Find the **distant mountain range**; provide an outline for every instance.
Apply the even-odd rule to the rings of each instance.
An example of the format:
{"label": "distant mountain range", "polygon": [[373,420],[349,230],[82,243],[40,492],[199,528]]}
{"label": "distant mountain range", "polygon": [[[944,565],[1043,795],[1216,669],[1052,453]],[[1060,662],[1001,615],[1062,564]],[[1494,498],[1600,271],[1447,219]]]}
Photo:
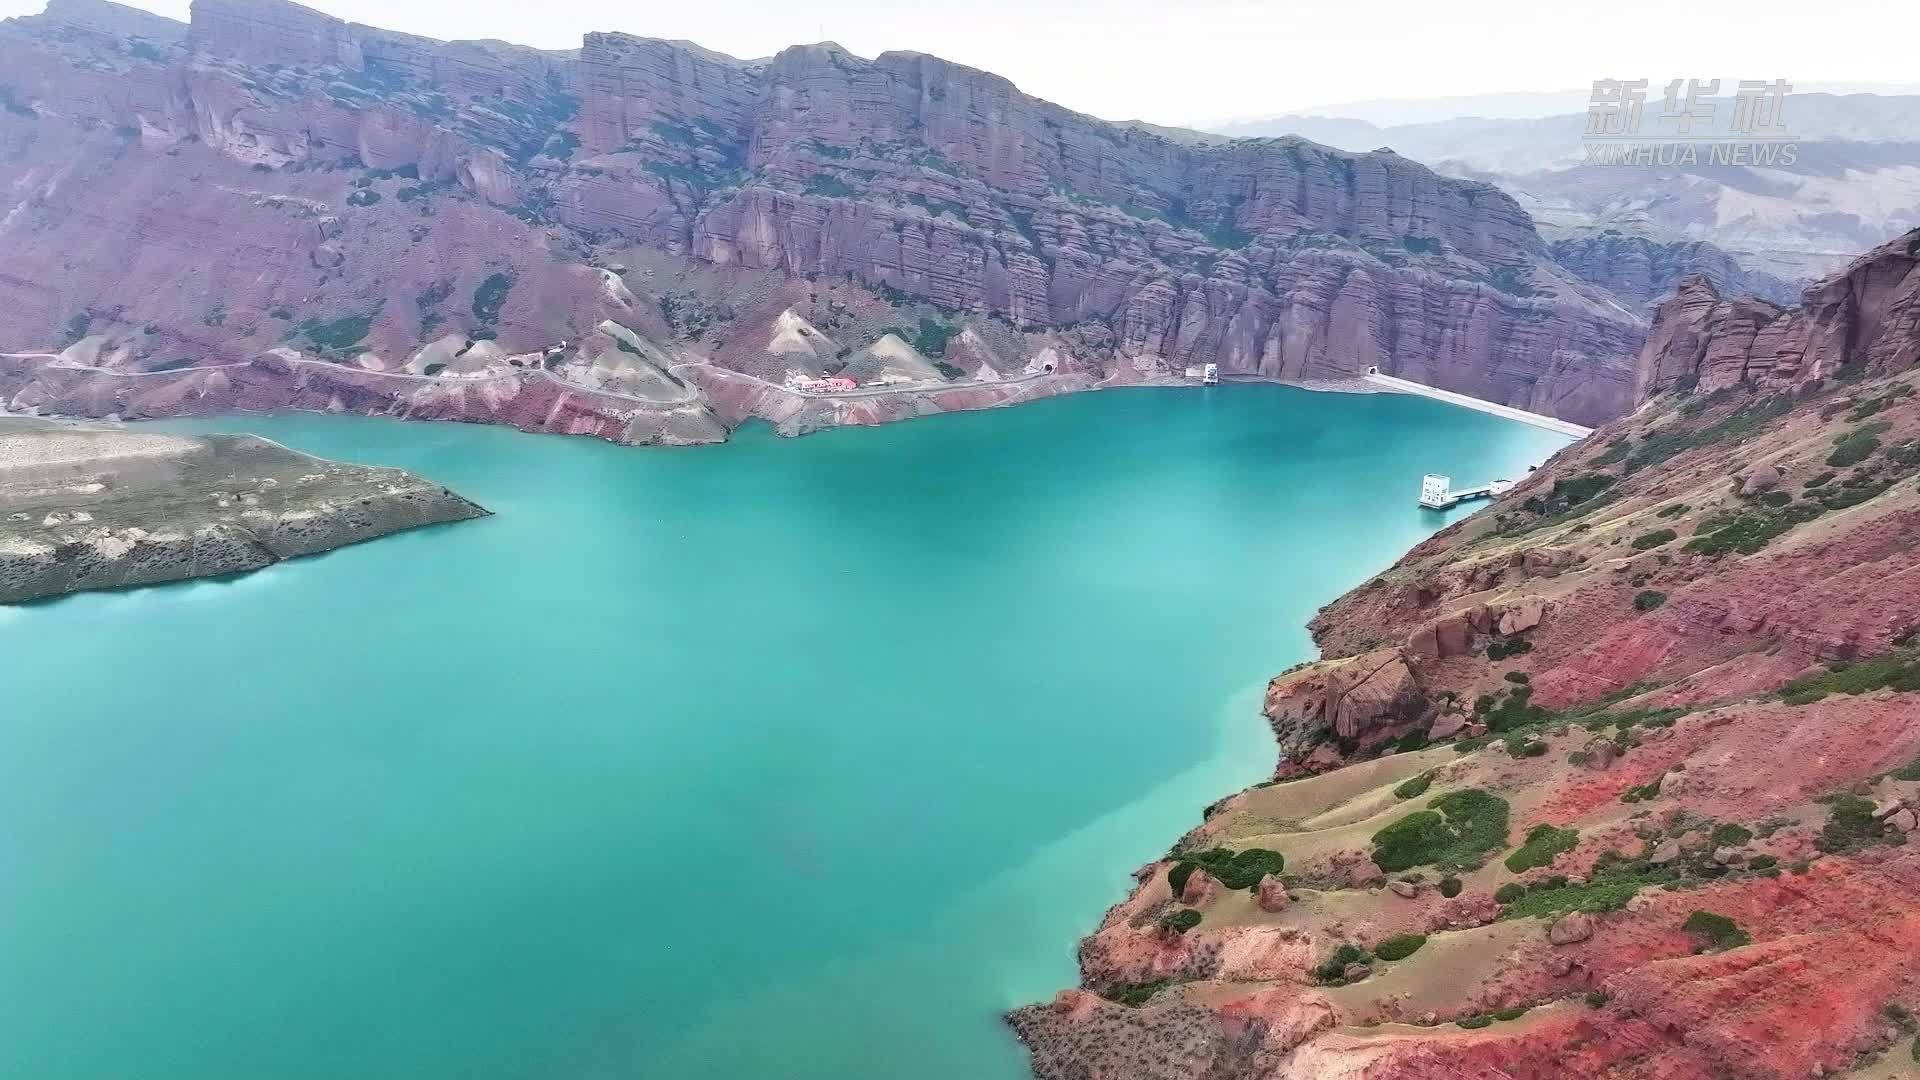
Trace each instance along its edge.
{"label": "distant mountain range", "polygon": [[[1470,115],[1386,127],[1356,116],[1285,116],[1225,125],[1212,134],[1234,137],[1269,137],[1291,134],[1348,150],[1389,147],[1447,174],[1491,181],[1519,200],[1551,240],[1607,229],[1660,241],[1708,241],[1727,251],[1749,269],[1800,282],[1831,271],[1859,252],[1920,224],[1920,95],[1799,93],[1788,96],[1782,118],[1798,142],[1797,162],[1790,168],[1730,166],[1583,166],[1582,141],[1589,117],[1576,100],[1567,111],[1548,116],[1488,118]],[[1662,88],[1654,87],[1644,108],[1641,132],[1649,141],[1679,137],[1662,124]],[[1732,98],[1713,98],[1714,121],[1693,134],[1731,138]],[[1564,95],[1510,95],[1537,104],[1556,101]],[[1468,99],[1460,107],[1499,105],[1486,99]]]}

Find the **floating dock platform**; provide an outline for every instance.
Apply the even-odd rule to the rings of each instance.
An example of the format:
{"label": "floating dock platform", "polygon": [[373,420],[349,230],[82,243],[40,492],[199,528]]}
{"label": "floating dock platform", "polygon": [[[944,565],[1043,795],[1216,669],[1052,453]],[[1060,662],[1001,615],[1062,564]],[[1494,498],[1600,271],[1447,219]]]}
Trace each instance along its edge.
{"label": "floating dock platform", "polygon": [[1496,480],[1481,486],[1459,490],[1452,490],[1450,477],[1438,474],[1426,474],[1423,479],[1419,505],[1425,509],[1446,510],[1466,501],[1500,496],[1515,486],[1516,481],[1506,480]]}

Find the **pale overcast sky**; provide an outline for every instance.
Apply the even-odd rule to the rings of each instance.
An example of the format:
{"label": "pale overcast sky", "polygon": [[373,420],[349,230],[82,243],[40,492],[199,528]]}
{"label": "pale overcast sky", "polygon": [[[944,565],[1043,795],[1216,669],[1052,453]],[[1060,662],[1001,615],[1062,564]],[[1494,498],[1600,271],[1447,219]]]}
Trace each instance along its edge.
{"label": "pale overcast sky", "polygon": [[[1842,4],[1813,4],[1803,0],[1623,0],[1582,6],[1559,0],[1377,0],[1359,3],[1280,3],[1249,0],[969,0],[963,3],[896,0],[681,0],[665,3],[571,0],[503,3],[462,0],[323,0],[309,5],[349,20],[441,38],[493,38],[550,48],[575,47],[586,30],[620,30],[647,36],[686,39],[740,57],[766,56],[790,44],[830,39],[865,57],[894,48],[928,52],[1007,76],[1026,91],[1102,117],[1197,125],[1350,101],[1581,88],[1602,77],[1646,78],[1656,87],[1675,77],[1785,78],[1794,83],[1910,83],[1916,77],[1908,45],[1920,36],[1920,5],[1908,0],[1850,0]],[[189,0],[138,0],[137,6],[185,20]],[[0,0],[0,16],[38,12],[45,0]]]}

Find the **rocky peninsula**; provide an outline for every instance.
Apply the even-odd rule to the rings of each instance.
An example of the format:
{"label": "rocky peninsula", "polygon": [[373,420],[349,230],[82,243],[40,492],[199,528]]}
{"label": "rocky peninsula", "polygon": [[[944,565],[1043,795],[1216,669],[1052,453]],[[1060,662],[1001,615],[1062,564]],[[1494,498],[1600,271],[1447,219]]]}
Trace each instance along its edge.
{"label": "rocky peninsula", "polygon": [[316,458],[254,436],[192,436],[82,426],[18,417],[0,419],[0,603],[11,603],[82,590],[121,587],[240,573],[422,525],[477,518],[488,512],[450,491],[401,470],[345,464]]}
{"label": "rocky peninsula", "polygon": [[1311,626],[1325,658],[1274,678],[1264,704],[1284,756],[1272,780],[1208,806],[1201,824],[1137,874],[1138,886],[1079,948],[1082,987],[1010,1014],[1041,1078],[1391,1080],[1455,1076],[1801,1080],[1843,1074],[1883,1080],[1920,1067],[1920,566],[1920,231],[1866,254],[1792,308],[1722,297],[1694,281],[1661,306],[1639,365],[1642,408],[1564,451],[1489,508],[1438,534],[1321,612]]}

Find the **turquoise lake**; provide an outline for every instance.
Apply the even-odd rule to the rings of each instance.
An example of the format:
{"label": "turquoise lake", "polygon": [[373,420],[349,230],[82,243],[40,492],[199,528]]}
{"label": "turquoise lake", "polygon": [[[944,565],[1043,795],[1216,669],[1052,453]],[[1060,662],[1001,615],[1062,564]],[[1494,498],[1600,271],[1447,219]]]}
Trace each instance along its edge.
{"label": "turquoise lake", "polygon": [[1254,386],[1112,391],[784,441],[753,427],[725,446],[664,451],[472,426],[297,415],[167,424],[171,430],[251,431],[324,456],[414,469],[494,510],[493,518],[403,534],[229,580],[77,596],[0,612],[0,1075],[42,1078],[735,1078],[1018,1080],[1026,1061],[998,1014],[1075,983],[1075,943],[1213,799],[1268,775],[1275,749],[1257,709],[1266,679],[1311,654],[1307,618],[1450,519],[1415,506],[1422,472],[1448,472],[1462,485],[1518,475],[1566,443],[1565,437],[1430,401]]}

